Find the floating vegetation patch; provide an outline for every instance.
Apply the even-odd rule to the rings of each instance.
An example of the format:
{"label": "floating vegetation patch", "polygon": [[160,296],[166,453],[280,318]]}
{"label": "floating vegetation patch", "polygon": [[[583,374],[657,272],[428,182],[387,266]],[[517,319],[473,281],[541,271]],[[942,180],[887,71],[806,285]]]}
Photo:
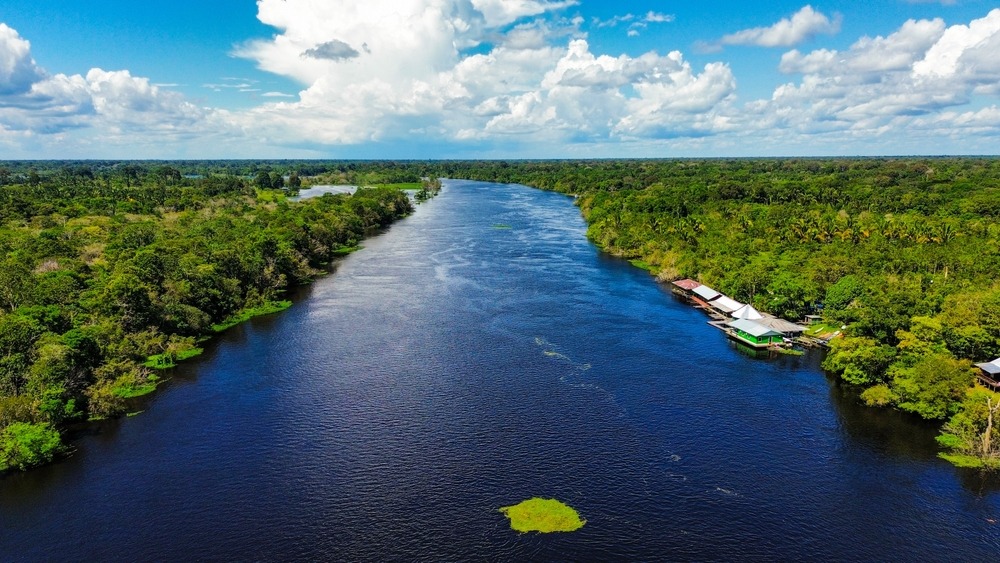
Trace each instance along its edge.
{"label": "floating vegetation patch", "polygon": [[350,254],[358,251],[362,249],[362,246],[343,246],[339,248],[334,250],[332,254],[339,257],[346,256]]}
{"label": "floating vegetation patch", "polygon": [[804,351],[791,348],[777,348],[776,350],[779,354],[793,356],[802,356],[806,353]]}
{"label": "floating vegetation patch", "polygon": [[510,519],[512,529],[521,533],[532,532],[546,533],[561,532],[572,532],[582,528],[587,521],[581,519],[577,511],[571,507],[555,499],[545,499],[536,497],[522,502],[516,505],[499,508],[501,512]]}
{"label": "floating vegetation patch", "polygon": [[494,224],[493,223],[492,228],[496,230],[508,230],[512,229],[512,226],[507,224]]}

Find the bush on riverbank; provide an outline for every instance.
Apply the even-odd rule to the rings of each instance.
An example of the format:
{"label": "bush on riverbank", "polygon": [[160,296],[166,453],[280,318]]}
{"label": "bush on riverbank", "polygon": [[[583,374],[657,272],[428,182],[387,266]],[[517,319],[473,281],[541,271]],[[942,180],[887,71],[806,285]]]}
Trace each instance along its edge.
{"label": "bush on riverbank", "polygon": [[17,422],[7,426],[0,434],[0,471],[14,469],[23,470],[52,461],[63,449],[59,432],[53,428],[51,424],[45,423],[35,424],[23,422]]}

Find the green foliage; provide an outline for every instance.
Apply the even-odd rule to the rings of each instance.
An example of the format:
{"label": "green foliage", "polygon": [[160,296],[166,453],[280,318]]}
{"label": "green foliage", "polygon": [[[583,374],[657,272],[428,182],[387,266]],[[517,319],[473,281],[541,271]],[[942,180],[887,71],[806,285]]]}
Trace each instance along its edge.
{"label": "green foliage", "polygon": [[160,354],[150,355],[143,364],[145,367],[153,369],[169,369],[175,367],[177,363],[189,359],[199,356],[204,352],[204,349],[190,345],[185,347],[173,349]]}
{"label": "green foliage", "polygon": [[221,332],[226,330],[231,327],[246,321],[254,317],[267,315],[283,311],[291,306],[293,302],[285,300],[286,301],[271,301],[259,306],[246,308],[222,322],[211,326],[214,332]]}
{"label": "green foliage", "polygon": [[883,384],[879,384],[867,389],[861,394],[861,398],[867,406],[883,407],[890,406],[894,404],[899,400],[899,396],[891,390],[890,386]]}
{"label": "green foliage", "polygon": [[548,533],[559,532],[573,532],[583,527],[586,523],[573,508],[555,499],[544,499],[536,497],[522,502],[516,505],[499,508],[501,512],[510,519],[512,529],[521,533],[532,532]]}
{"label": "green foliage", "polygon": [[899,395],[898,406],[902,409],[929,419],[944,419],[957,412],[966,391],[973,386],[974,376],[968,361],[956,360],[948,355],[937,353],[919,357],[912,367],[906,368],[900,367],[894,371],[892,386],[895,393]]}
{"label": "green foliage", "polygon": [[0,396],[0,428],[5,428],[10,425],[19,422],[24,422],[33,423],[39,421],[40,415],[33,399],[26,396]]}
{"label": "green foliage", "polygon": [[997,469],[997,465],[989,463],[984,460],[974,456],[941,452],[938,456],[947,461],[960,468],[981,469]]}
{"label": "green foliage", "polygon": [[830,315],[842,320],[853,320],[850,316],[848,312],[849,307],[859,298],[863,295],[865,289],[863,284],[857,275],[848,275],[841,278],[835,283],[828,287],[825,296],[825,311]]}
{"label": "green foliage", "polygon": [[958,411],[944,426],[936,441],[950,452],[941,455],[946,459],[962,467],[981,467],[995,469],[1000,469],[1000,394],[981,388],[974,388],[967,392]]}
{"label": "green foliage", "polygon": [[37,424],[18,422],[9,425],[0,432],[0,471],[15,469],[22,470],[49,462],[63,450],[60,435],[49,423]]}
{"label": "green foliage", "polygon": [[823,364],[823,368],[840,375],[845,381],[857,385],[869,385],[881,383],[886,377],[886,372],[896,355],[896,349],[890,346],[884,345],[871,338],[863,337],[847,337],[833,340],[830,344],[830,351]]}

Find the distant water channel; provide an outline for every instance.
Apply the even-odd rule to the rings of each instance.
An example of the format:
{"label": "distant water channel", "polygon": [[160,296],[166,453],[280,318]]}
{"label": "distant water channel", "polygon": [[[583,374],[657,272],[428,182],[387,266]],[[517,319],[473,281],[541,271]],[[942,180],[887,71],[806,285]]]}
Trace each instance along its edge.
{"label": "distant water channel", "polygon": [[328,194],[352,194],[357,190],[357,186],[349,185],[318,185],[300,189],[297,195],[287,198],[291,201],[299,201],[322,196]]}
{"label": "distant water channel", "polygon": [[[0,560],[392,560],[419,561],[514,560],[759,560],[998,561],[1000,555],[1000,498],[997,484],[936,459],[933,428],[895,413],[868,410],[819,370],[819,354],[762,361],[743,356],[697,311],[679,302],[644,272],[599,252],[585,238],[585,226],[570,198],[517,186],[449,181],[442,194],[341,262],[334,273],[301,292],[286,313],[237,326],[212,345],[202,357],[175,370],[172,381],[144,404],[142,415],[100,425],[76,442],[77,454],[60,464],[0,480]],[[498,508],[535,496],[555,497],[577,508],[588,524],[577,533],[545,536],[513,533]]]}

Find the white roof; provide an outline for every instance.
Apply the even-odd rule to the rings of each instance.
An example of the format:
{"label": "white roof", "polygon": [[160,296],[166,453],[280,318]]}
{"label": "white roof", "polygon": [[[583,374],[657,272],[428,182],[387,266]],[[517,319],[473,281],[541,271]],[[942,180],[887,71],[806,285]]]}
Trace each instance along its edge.
{"label": "white roof", "polygon": [[806,328],[800,325],[778,318],[768,316],[764,316],[763,318],[755,320],[760,324],[787,335],[805,333]]}
{"label": "white roof", "polygon": [[738,319],[757,320],[762,319],[764,316],[751,305],[747,304],[732,313],[731,316]]}
{"label": "white roof", "polygon": [[693,290],[693,292],[707,301],[714,299],[720,296],[721,294],[715,290],[710,287],[705,285],[701,285]]}
{"label": "white roof", "polygon": [[999,358],[992,361],[992,362],[976,364],[976,366],[980,368],[986,372],[992,375],[1000,374],[1000,358]]}
{"label": "white roof", "polygon": [[724,295],[722,295],[711,303],[713,307],[725,313],[729,313],[738,310],[744,306],[744,304],[734,300]]}
{"label": "white roof", "polygon": [[781,333],[777,332],[755,322],[747,319],[737,319],[728,323],[728,326],[732,327],[747,333],[755,337],[774,336],[781,336]]}

